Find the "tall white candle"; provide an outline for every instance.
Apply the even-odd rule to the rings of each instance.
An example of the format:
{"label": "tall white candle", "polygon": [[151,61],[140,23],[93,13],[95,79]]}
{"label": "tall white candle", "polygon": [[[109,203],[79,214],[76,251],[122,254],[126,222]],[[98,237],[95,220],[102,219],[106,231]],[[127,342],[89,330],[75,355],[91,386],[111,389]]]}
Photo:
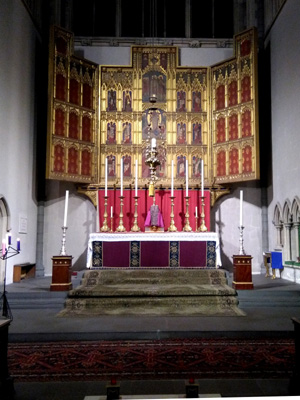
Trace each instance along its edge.
{"label": "tall white candle", "polygon": [[172,160],[171,169],[171,195],[173,198],[174,194],[174,160]]}
{"label": "tall white candle", "polygon": [[63,227],[67,227],[67,221],[68,205],[69,196],[69,192],[67,189],[66,193],[65,202],[64,217],[64,220]]}
{"label": "tall white candle", "polygon": [[120,191],[120,195],[123,196],[123,157],[121,157],[120,173],[121,174],[120,178],[121,184]]}
{"label": "tall white candle", "polygon": [[107,189],[108,173],[108,160],[106,156],[105,161],[105,196],[107,196]]}
{"label": "tall white candle", "polygon": [[188,160],[186,160],[186,197],[188,197],[189,192],[188,183],[189,185],[188,180]]}
{"label": "tall white candle", "polygon": [[136,159],[135,161],[135,195],[137,198],[138,194],[138,164]]}
{"label": "tall white candle", "polygon": [[197,219],[198,215],[198,209],[196,205],[195,210],[195,216]]}
{"label": "tall white candle", "polygon": [[240,226],[243,226],[243,192],[244,191],[240,190]]}
{"label": "tall white candle", "polygon": [[201,159],[201,196],[204,197],[204,166],[203,159]]}
{"label": "tall white candle", "polygon": [[113,206],[111,206],[111,218],[113,218]]}

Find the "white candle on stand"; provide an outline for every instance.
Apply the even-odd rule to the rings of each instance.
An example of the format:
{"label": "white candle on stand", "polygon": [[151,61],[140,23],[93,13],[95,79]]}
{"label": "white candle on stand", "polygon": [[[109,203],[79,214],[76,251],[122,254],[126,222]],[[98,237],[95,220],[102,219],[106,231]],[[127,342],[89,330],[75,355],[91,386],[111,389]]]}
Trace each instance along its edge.
{"label": "white candle on stand", "polygon": [[187,198],[189,193],[188,184],[188,160],[186,160],[186,196]]}
{"label": "white candle on stand", "polygon": [[240,190],[240,227],[244,226],[243,225],[243,192],[244,191]]}
{"label": "white candle on stand", "polygon": [[137,160],[135,160],[135,195],[137,198],[138,194],[138,167]]}
{"label": "white candle on stand", "polygon": [[105,161],[105,196],[107,196],[107,189],[108,173],[108,161],[106,156]]}
{"label": "white candle on stand", "polygon": [[196,205],[195,210],[195,216],[197,219],[198,215],[198,210]]}
{"label": "white candle on stand", "polygon": [[113,218],[113,206],[111,206],[111,218]]}
{"label": "white candle on stand", "polygon": [[69,192],[67,189],[66,193],[65,202],[64,217],[64,220],[63,227],[67,227],[67,221],[68,205],[69,196]]}
{"label": "white candle on stand", "polygon": [[201,159],[201,196],[204,197],[204,166],[203,159]]}
{"label": "white candle on stand", "polygon": [[120,178],[121,182],[120,195],[123,196],[123,157],[121,157],[121,161],[120,170],[121,177]]}
{"label": "white candle on stand", "polygon": [[174,160],[172,160],[171,169],[171,197],[174,197]]}

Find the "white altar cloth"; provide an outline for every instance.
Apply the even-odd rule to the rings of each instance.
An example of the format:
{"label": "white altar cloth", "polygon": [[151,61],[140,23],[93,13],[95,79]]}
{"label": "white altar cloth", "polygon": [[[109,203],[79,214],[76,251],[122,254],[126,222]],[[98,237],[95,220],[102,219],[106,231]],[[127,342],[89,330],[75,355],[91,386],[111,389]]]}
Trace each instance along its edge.
{"label": "white altar cloth", "polygon": [[104,233],[101,232],[97,233],[91,233],[89,236],[87,256],[87,268],[90,268],[92,263],[93,247],[92,245],[94,241],[110,242],[151,241],[193,241],[197,242],[202,241],[214,241],[216,244],[216,264],[218,268],[222,266],[220,252],[220,246],[219,235],[215,232],[163,232],[157,233],[153,232],[149,233],[141,232],[127,232],[123,233],[119,232],[111,233]]}

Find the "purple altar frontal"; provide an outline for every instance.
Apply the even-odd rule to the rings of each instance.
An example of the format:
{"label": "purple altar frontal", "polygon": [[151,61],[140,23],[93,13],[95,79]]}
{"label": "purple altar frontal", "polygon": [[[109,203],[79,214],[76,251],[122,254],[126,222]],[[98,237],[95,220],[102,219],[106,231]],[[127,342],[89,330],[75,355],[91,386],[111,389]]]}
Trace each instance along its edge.
{"label": "purple altar frontal", "polygon": [[218,233],[210,232],[205,233],[191,232],[184,232],[144,233],[94,233],[90,234],[88,246],[87,268],[118,268],[151,267],[168,267],[219,268],[221,264],[219,241]]}

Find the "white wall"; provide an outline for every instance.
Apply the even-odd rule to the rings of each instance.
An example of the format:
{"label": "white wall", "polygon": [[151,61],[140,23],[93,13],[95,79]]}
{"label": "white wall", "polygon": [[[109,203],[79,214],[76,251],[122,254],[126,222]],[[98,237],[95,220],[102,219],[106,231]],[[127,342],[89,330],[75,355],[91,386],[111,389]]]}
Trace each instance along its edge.
{"label": "white wall", "polygon": [[272,223],[274,208],[278,201],[283,207],[284,201],[288,199],[292,202],[295,196],[299,196],[300,180],[300,166],[299,157],[300,135],[300,110],[299,106],[300,78],[299,68],[300,62],[300,49],[299,45],[300,33],[299,14],[300,16],[300,2],[297,0],[289,0],[285,4],[270,33],[271,55],[272,115],[272,155],[273,185],[269,191],[269,224],[270,246],[273,250],[276,245],[276,232]]}
{"label": "white wall", "polygon": [[[21,254],[7,260],[7,283],[12,283],[13,264],[27,262],[35,262],[36,250],[36,229],[37,223],[35,193],[35,172],[33,148],[35,123],[34,118],[34,85],[35,35],[33,26],[23,4],[20,0],[11,0],[9,1],[0,1],[0,137],[0,193],[5,199],[8,205],[11,218],[12,245],[16,244],[17,237],[21,238]],[[22,234],[18,232],[19,222],[19,217],[27,217],[28,231]]]}

